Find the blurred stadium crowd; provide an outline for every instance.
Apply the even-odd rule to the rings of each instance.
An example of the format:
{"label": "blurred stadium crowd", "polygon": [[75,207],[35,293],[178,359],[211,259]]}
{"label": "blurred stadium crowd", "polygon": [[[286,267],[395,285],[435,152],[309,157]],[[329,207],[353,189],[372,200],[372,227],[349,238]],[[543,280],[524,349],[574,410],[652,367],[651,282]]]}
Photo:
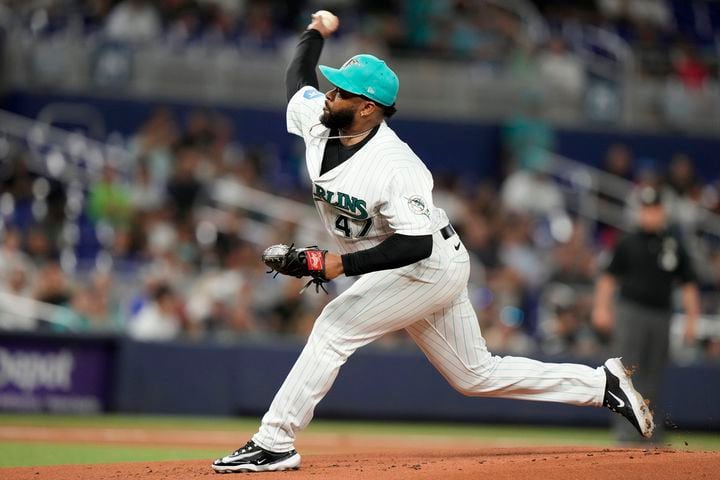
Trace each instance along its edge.
{"label": "blurred stadium crowd", "polygon": [[198,43],[214,44],[223,43],[249,49],[276,49],[303,26],[311,11],[329,7],[343,18],[343,27],[339,34],[354,35],[361,44],[374,44],[374,50],[388,51],[394,56],[417,56],[469,60],[502,66],[523,73],[533,61],[573,88],[582,81],[581,62],[571,47],[582,29],[596,27],[616,34],[631,46],[642,72],[651,76],[675,76],[692,89],[703,88],[707,78],[718,76],[717,32],[720,25],[720,5],[715,1],[653,0],[581,0],[569,2],[561,0],[504,1],[490,0],[387,0],[381,1],[333,0],[329,1],[229,0],[3,0],[0,4],[10,9],[34,35],[44,36],[70,32],[141,45],[150,42],[161,42],[171,45]]}
{"label": "blurred stadium crowd", "polygon": [[[109,158],[98,181],[87,186],[77,182],[64,182],[34,170],[28,146],[0,140],[0,290],[5,302],[26,298],[61,307],[45,309],[40,322],[29,327],[67,331],[112,332],[149,340],[184,338],[229,341],[242,337],[283,334],[305,335],[330,296],[298,293],[305,281],[268,275],[258,257],[267,244],[316,241],[295,222],[275,220],[259,213],[218,203],[219,196],[243,187],[271,191],[278,181],[276,152],[263,147],[241,144],[226,117],[209,110],[195,110],[185,119],[160,106],[129,138],[119,141],[131,160],[121,165]],[[537,171],[555,142],[552,128],[544,122],[513,120],[504,125],[502,158],[482,160],[503,163],[501,177],[472,185],[455,176],[436,176],[436,203],[445,208],[475,261],[471,281],[471,296],[490,350],[513,354],[602,355],[608,341],[592,329],[590,318],[594,281],[620,232],[613,226],[580,220],[569,213],[563,192],[552,178]],[[339,13],[364,42],[373,42],[396,55],[468,59],[522,71],[531,60],[573,89],[582,89],[581,66],[569,47],[575,30],[592,24],[612,29],[631,43],[645,75],[678,77],[688,88],[701,89],[719,70],[713,31],[720,31],[720,3],[707,2],[706,23],[687,22],[681,1],[659,0],[533,1],[555,33],[541,45],[522,37],[518,17],[489,1],[334,1],[321,4]],[[216,42],[272,50],[303,27],[296,22],[317,6],[312,2],[208,0],[87,0],[5,1],[0,3],[24,19],[27,28],[37,35],[50,35],[70,29],[126,42]],[[635,184],[660,186],[673,224],[692,242],[704,211],[720,212],[720,179],[701,179],[695,174],[693,159],[679,151],[667,169],[619,143],[608,149],[604,171]],[[720,249],[709,246],[700,263],[706,314],[720,314]],[[705,338],[692,357],[720,361],[720,338]],[[0,312],[0,330],[29,328],[17,315]],[[291,196],[308,204],[307,186],[299,186]],[[384,339],[388,345],[407,341],[401,333]],[[620,206],[632,216],[633,197]],[[332,248],[328,237],[317,237],[321,246]]]}
{"label": "blurred stadium crowd", "polygon": [[[0,208],[4,221],[0,251],[0,279],[3,291],[61,307],[37,327],[73,331],[124,332],[142,339],[211,338],[227,342],[244,336],[282,334],[305,335],[330,296],[298,293],[305,281],[268,275],[258,257],[265,245],[310,239],[296,223],[275,220],[247,210],[220,205],[216,199],[237,186],[270,191],[276,179],[272,152],[235,143],[230,125],[213,111],[196,110],[183,122],[166,109],[158,108],[127,142],[133,161],[122,173],[107,164],[100,180],[86,190],[28,170],[30,153],[16,144],[4,144]],[[602,353],[607,340],[592,329],[590,319],[594,280],[602,265],[603,254],[616,243],[619,233],[613,226],[585,222],[568,214],[563,193],[552,178],[529,168],[552,144],[553,132],[548,127],[528,160],[528,144],[518,140],[517,126],[510,123],[505,127],[505,158],[489,159],[508,166],[503,180],[466,185],[461,178],[446,175],[436,178],[435,201],[445,208],[475,260],[471,282],[472,294],[484,335],[492,350],[518,354],[540,351],[551,354],[596,355]],[[605,171],[637,184],[662,187],[672,223],[691,239],[706,208],[720,213],[720,183],[705,183],[694,174],[692,158],[678,153],[667,170],[656,167],[624,145],[616,144],[607,153]],[[717,314],[720,298],[712,294],[720,284],[720,249],[710,251],[702,271],[707,293],[704,312]],[[704,342],[702,355],[720,359],[717,338]],[[5,315],[0,321],[2,328],[24,328],[15,315]],[[306,202],[306,185],[295,189],[293,196]],[[319,237],[320,244],[332,248],[329,238]],[[386,342],[404,341],[400,333]],[[306,222],[318,222],[311,214]],[[632,196],[626,208],[632,210]]]}

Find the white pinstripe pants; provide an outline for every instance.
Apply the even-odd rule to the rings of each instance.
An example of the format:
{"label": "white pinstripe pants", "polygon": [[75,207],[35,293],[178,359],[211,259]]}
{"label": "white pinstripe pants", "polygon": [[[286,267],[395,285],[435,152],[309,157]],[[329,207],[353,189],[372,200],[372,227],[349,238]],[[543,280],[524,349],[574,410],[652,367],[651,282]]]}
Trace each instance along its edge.
{"label": "white pinstripe pants", "polygon": [[446,240],[436,232],[432,256],[427,259],[403,268],[366,274],[347,290],[327,305],[316,321],[305,347],[276,395],[253,440],[264,449],[280,452],[292,449],[296,433],[310,422],[316,406],[331,388],[340,368],[356,350],[389,332],[405,328],[430,361],[455,389],[468,396],[490,396],[594,406],[602,405],[606,377],[601,367],[596,369],[582,365],[544,363],[526,358],[493,356],[488,351],[481,335],[476,316],[467,295],[469,259],[464,246],[456,251],[453,246],[459,242],[457,235]]}

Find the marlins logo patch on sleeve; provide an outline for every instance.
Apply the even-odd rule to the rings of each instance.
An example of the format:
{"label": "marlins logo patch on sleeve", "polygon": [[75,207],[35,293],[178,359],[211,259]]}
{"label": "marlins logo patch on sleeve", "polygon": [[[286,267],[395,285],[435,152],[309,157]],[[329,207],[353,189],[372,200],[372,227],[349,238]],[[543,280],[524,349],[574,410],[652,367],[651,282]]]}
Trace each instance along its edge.
{"label": "marlins logo patch on sleeve", "polygon": [[408,203],[410,210],[414,213],[418,215],[424,215],[430,218],[430,212],[428,208],[424,199],[420,195],[416,195],[408,198]]}

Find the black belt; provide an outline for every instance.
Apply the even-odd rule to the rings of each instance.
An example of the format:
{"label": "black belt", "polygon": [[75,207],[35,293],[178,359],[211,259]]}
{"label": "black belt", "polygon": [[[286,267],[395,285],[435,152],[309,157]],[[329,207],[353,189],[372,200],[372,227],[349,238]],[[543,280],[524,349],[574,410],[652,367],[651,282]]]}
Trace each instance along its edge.
{"label": "black belt", "polygon": [[451,224],[448,224],[440,230],[440,232],[444,239],[446,240],[450,238],[456,234],[456,233],[454,229]]}

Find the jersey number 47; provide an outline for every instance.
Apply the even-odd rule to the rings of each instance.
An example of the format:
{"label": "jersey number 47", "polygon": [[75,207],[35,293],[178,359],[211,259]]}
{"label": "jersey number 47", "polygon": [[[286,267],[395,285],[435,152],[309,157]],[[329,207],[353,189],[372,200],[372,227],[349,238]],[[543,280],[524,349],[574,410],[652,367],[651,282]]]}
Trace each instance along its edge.
{"label": "jersey number 47", "polygon": [[[338,216],[335,222],[335,228],[339,231],[343,233],[346,238],[362,238],[367,235],[372,225],[372,217],[362,221],[354,221],[344,215],[338,215]],[[354,231],[359,231],[360,232],[354,235]]]}

